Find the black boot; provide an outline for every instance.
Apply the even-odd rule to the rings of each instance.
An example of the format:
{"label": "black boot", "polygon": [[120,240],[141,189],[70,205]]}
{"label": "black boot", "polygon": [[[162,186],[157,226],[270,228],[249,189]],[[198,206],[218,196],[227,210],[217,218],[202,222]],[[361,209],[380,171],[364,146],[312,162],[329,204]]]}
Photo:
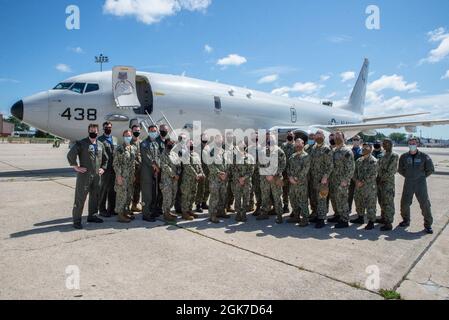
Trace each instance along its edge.
{"label": "black boot", "polygon": [[401,227],[405,228],[410,226],[410,221],[404,220],[398,225]]}
{"label": "black boot", "polygon": [[340,220],[339,216],[335,215],[334,217],[327,219],[327,222],[330,223],[338,223]]}
{"label": "black boot", "polygon": [[433,234],[434,233],[432,228],[430,227],[426,227],[425,230],[426,233],[429,234]]}
{"label": "black boot", "polygon": [[349,223],[348,222],[340,221],[335,225],[335,229],[342,229],[347,228],[349,227]]}
{"label": "black boot", "polygon": [[317,223],[319,220],[317,216],[312,216],[309,220],[310,223]]}
{"label": "black boot", "polygon": [[283,217],[281,216],[277,216],[276,221],[275,219],[276,224],[282,224],[283,222]]}
{"label": "black boot", "polygon": [[74,228],[79,230],[83,229],[83,227],[81,223],[82,222],[74,222],[73,225]]}
{"label": "black boot", "polygon": [[368,221],[370,222],[366,225],[365,230],[373,230],[375,227],[374,222],[370,221]]}
{"label": "black boot", "polygon": [[202,209],[200,204],[198,203],[196,206],[196,210],[194,210],[198,213],[203,213],[203,209]]}
{"label": "black boot", "polygon": [[325,227],[325,223],[324,219],[318,219],[316,222],[315,227],[316,229],[320,229],[324,227]]}
{"label": "black boot", "polygon": [[92,223],[103,223],[103,219],[98,218],[98,217],[94,215],[90,217],[88,217],[87,222]]}
{"label": "black boot", "polygon": [[379,224],[386,224],[386,222],[384,218],[382,217],[380,218],[376,218],[376,221],[375,222]]}
{"label": "black boot", "polygon": [[201,208],[204,210],[208,210],[209,208],[206,202],[204,202],[201,204]]}
{"label": "black boot", "polygon": [[391,231],[393,229],[392,224],[387,223],[383,225],[380,229],[382,231]]}
{"label": "black boot", "polygon": [[361,225],[365,223],[364,218],[365,217],[359,216],[355,219],[349,221],[353,224],[359,224]]}

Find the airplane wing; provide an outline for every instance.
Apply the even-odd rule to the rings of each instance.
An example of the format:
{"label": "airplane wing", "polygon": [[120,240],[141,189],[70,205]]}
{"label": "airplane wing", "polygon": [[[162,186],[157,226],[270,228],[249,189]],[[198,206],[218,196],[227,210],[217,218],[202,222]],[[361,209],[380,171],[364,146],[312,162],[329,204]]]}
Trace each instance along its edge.
{"label": "airplane wing", "polygon": [[430,112],[420,112],[422,113],[409,114],[395,115],[391,116],[373,117],[365,117],[363,118],[363,122],[367,122],[383,120],[399,118],[410,117],[414,116],[430,114]]}
{"label": "airplane wing", "polygon": [[351,124],[335,125],[315,125],[311,127],[324,130],[331,132],[341,131],[348,135],[355,135],[362,132],[379,129],[383,129],[414,128],[420,126],[431,127],[437,125],[449,125],[449,119],[442,119],[438,120],[423,120],[413,121],[391,122],[376,122]]}

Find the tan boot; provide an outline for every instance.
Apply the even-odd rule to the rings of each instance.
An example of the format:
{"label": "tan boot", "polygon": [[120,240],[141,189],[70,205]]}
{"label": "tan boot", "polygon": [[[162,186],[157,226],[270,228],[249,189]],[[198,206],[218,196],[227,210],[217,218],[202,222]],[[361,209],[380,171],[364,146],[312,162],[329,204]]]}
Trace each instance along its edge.
{"label": "tan boot", "polygon": [[130,220],[124,213],[119,213],[117,217],[117,221],[121,223],[129,223],[131,222],[131,218]]}
{"label": "tan boot", "polygon": [[164,220],[167,222],[174,222],[176,221],[176,217],[173,217],[169,212],[165,212],[163,215]]}
{"label": "tan boot", "polygon": [[183,212],[182,215],[182,219],[186,220],[187,221],[191,221],[195,219],[191,216],[191,214],[190,216],[188,212]]}
{"label": "tan boot", "polygon": [[133,203],[131,209],[132,212],[141,212],[142,210],[142,208],[140,204],[138,203]]}
{"label": "tan boot", "polygon": [[198,215],[192,211],[189,211],[188,214],[195,219],[198,219],[199,217],[199,215]]}

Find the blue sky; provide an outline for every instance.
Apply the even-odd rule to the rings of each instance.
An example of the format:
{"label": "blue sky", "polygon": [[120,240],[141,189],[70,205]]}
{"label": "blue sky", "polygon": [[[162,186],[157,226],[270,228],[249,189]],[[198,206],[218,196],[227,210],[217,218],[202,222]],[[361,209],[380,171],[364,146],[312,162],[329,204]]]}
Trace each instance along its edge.
{"label": "blue sky", "polygon": [[[0,33],[2,44],[0,48],[0,112],[8,114],[10,106],[20,98],[52,87],[61,80],[73,75],[99,70],[99,66],[94,63],[94,56],[103,53],[110,57],[110,63],[104,67],[108,69],[115,65],[132,65],[143,71],[178,74],[208,80],[222,82],[313,101],[329,99],[341,103],[346,100],[365,57],[371,60],[370,86],[368,92],[366,113],[371,115],[431,111],[433,118],[449,118],[449,0],[330,1],[280,0],[142,0],[26,1],[0,0]],[[367,5],[376,4],[380,10],[380,30],[368,30],[365,26]],[[80,30],[66,29],[67,5],[77,5],[80,10]],[[449,138],[449,126],[422,129],[423,135]],[[124,2],[133,3],[133,7],[125,6]]]}

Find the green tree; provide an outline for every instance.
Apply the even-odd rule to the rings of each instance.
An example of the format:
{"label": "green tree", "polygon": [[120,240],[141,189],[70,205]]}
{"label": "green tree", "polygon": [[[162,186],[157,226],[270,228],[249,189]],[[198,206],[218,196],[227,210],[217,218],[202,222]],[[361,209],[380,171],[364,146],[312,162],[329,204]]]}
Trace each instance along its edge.
{"label": "green tree", "polygon": [[15,124],[14,125],[14,131],[29,131],[30,129],[30,127],[26,124],[22,122],[18,119],[12,116],[9,116],[6,120],[7,122]]}
{"label": "green tree", "polygon": [[389,135],[389,138],[395,142],[396,143],[401,144],[406,142],[407,136],[405,133],[393,133]]}
{"label": "green tree", "polygon": [[368,142],[373,143],[377,140],[381,141],[387,137],[382,133],[379,133],[379,132],[374,136],[369,136],[362,134],[360,134],[360,136],[364,142]]}

